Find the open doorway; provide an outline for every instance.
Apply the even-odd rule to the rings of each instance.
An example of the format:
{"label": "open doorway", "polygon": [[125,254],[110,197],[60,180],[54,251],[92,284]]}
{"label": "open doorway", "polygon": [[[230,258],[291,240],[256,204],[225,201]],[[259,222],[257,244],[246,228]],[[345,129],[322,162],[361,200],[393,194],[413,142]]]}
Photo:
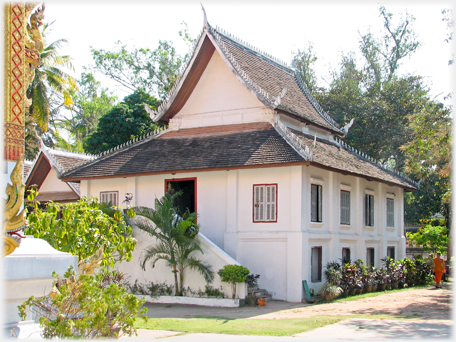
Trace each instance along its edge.
{"label": "open doorway", "polygon": [[189,209],[190,213],[197,212],[196,197],[196,178],[188,178],[184,179],[169,179],[165,180],[165,191],[170,190],[174,192],[182,191],[182,195],[176,198],[174,205],[177,209],[179,214],[183,214]]}

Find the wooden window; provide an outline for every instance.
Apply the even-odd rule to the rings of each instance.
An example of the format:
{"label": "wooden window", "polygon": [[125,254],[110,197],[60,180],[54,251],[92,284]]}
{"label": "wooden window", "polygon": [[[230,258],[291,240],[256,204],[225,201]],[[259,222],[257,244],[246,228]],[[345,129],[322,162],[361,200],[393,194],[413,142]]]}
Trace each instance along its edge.
{"label": "wooden window", "polygon": [[395,259],[395,247],[393,246],[388,246],[387,249],[387,256],[391,258],[391,259]]}
{"label": "wooden window", "polygon": [[370,248],[367,248],[366,262],[366,266],[372,266],[373,268],[375,261],[374,263],[375,257],[375,249],[372,247],[368,247]]}
{"label": "wooden window", "polygon": [[322,186],[320,185],[316,185],[312,184],[311,187],[311,221],[314,222],[322,222]]}
{"label": "wooden window", "polygon": [[394,199],[392,198],[387,198],[387,227],[394,227]]}
{"label": "wooden window", "polygon": [[100,203],[103,203],[110,204],[113,206],[118,206],[118,191],[111,191],[107,192],[100,192]]}
{"label": "wooden window", "polygon": [[351,260],[351,253],[350,248],[342,248],[342,264],[345,264],[350,262]]}
{"label": "wooden window", "polygon": [[253,185],[253,193],[253,222],[277,222],[277,184],[266,184],[262,185]]}
{"label": "wooden window", "polygon": [[321,282],[322,278],[322,247],[313,247],[311,250],[311,282]]}
{"label": "wooden window", "polygon": [[341,224],[344,224],[349,225],[350,223],[350,192],[348,191],[341,190],[340,202],[340,206]]}
{"label": "wooden window", "polygon": [[365,225],[368,226],[374,226],[374,196],[369,194],[366,194],[365,197]]}

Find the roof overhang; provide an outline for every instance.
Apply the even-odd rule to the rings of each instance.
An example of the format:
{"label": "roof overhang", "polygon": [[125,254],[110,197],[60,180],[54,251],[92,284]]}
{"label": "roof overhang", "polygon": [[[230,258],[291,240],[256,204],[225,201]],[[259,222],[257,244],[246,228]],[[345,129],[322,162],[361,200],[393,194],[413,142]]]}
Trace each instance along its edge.
{"label": "roof overhang", "polygon": [[141,176],[145,176],[163,174],[174,174],[181,173],[198,172],[221,171],[226,171],[244,169],[256,169],[261,168],[282,167],[300,165],[310,165],[310,161],[303,161],[301,162],[278,163],[272,164],[250,165],[227,167],[214,168],[196,169],[167,170],[146,173],[130,174],[110,175],[106,176],[87,177],[71,178],[63,178],[61,179],[67,182],[73,182],[85,180],[105,179],[112,178],[123,178]]}

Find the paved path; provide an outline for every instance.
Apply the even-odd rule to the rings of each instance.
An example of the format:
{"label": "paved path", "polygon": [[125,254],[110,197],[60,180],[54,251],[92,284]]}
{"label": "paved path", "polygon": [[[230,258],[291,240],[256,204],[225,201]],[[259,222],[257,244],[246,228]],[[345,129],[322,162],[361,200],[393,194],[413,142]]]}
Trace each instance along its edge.
{"label": "paved path", "polygon": [[312,341],[326,341],[357,340],[366,341],[375,340],[379,341],[384,340],[419,340],[423,339],[430,340],[436,340],[449,339],[453,336],[452,331],[453,322],[449,320],[410,321],[386,320],[356,319],[351,319],[330,325],[307,332],[288,337],[254,336],[245,336],[214,334],[204,334],[200,333],[188,334],[182,334],[175,332],[156,330],[149,330],[139,329],[137,337],[124,337],[120,340],[148,340],[165,338],[164,341],[234,341],[238,342],[243,341]]}

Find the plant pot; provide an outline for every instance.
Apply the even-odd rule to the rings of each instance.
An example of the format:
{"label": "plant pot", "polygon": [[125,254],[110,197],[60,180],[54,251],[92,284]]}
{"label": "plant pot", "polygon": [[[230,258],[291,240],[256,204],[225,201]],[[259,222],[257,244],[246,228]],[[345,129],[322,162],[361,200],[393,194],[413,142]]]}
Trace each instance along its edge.
{"label": "plant pot", "polygon": [[357,289],[353,289],[355,288],[349,290],[349,296],[353,296],[356,295],[357,291]]}
{"label": "plant pot", "polygon": [[363,289],[362,288],[358,288],[357,290],[356,288],[356,294],[358,295],[363,293]]}
{"label": "plant pot", "polygon": [[398,288],[402,289],[402,287],[403,289],[405,284],[401,282],[402,283],[398,283]]}
{"label": "plant pot", "polygon": [[387,284],[382,284],[381,286],[380,284],[380,289],[381,291],[385,291],[387,288]]}
{"label": "plant pot", "polygon": [[348,297],[349,295],[349,290],[344,290],[342,294],[344,298],[345,297]]}
{"label": "plant pot", "polygon": [[373,286],[366,286],[364,289],[365,293],[369,293],[372,292],[373,288]]}
{"label": "plant pot", "polygon": [[261,306],[265,306],[266,300],[265,298],[258,298],[258,305]]}
{"label": "plant pot", "polygon": [[335,297],[335,295],[329,294],[325,294],[325,297],[326,301],[330,301],[334,299]]}
{"label": "plant pot", "polygon": [[391,289],[397,289],[398,287],[398,282],[392,282],[391,285]]}

